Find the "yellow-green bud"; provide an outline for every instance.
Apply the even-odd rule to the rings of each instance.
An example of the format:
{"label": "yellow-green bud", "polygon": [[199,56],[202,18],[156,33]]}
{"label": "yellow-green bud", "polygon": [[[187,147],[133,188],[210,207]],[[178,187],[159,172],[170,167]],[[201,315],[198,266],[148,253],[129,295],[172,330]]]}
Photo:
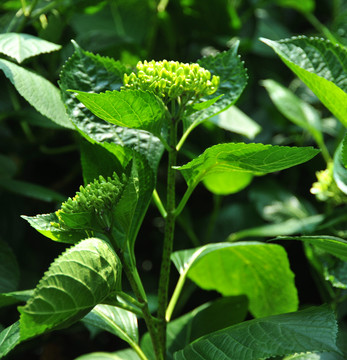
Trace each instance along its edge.
{"label": "yellow-green bud", "polygon": [[183,96],[187,99],[193,98],[198,99],[212,94],[218,89],[220,78],[214,74],[212,77],[210,72],[197,64],[190,64],[164,60],[159,62],[153,61],[138,62],[136,68],[138,73],[124,74],[124,89],[135,89],[148,90],[167,101]]}

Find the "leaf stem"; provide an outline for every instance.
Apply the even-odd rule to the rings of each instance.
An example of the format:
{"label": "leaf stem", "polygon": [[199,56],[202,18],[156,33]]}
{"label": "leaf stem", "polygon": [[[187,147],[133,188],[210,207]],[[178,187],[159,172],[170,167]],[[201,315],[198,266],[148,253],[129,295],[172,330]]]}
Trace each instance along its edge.
{"label": "leaf stem", "polygon": [[179,203],[175,211],[175,216],[178,216],[183,210],[186,204],[195,188],[198,182],[195,182],[195,184],[188,186],[188,187],[182,198]]}
{"label": "leaf stem", "polygon": [[168,302],[168,296],[170,272],[171,261],[171,257],[173,246],[175,223],[176,216],[175,209],[175,179],[176,171],[173,167],[176,165],[177,157],[176,143],[177,139],[177,123],[173,112],[173,117],[170,122],[169,139],[171,148],[168,154],[167,186],[167,202],[166,206],[167,210],[167,215],[165,219],[165,229],[164,236],[163,253],[160,273],[158,293],[158,311],[157,316],[159,320],[158,329],[158,333],[160,340],[160,345],[165,355],[166,349],[166,329],[167,325],[165,317],[166,309]]}
{"label": "leaf stem", "polygon": [[185,283],[186,277],[186,272],[185,272],[181,274],[177,283],[175,289],[168,306],[166,312],[166,321],[169,322],[171,318],[172,314],[177,303],[177,302],[182,290]]}
{"label": "leaf stem", "polygon": [[156,189],[153,192],[152,197],[154,202],[163,218],[165,219],[167,216],[167,212],[162,202]]}

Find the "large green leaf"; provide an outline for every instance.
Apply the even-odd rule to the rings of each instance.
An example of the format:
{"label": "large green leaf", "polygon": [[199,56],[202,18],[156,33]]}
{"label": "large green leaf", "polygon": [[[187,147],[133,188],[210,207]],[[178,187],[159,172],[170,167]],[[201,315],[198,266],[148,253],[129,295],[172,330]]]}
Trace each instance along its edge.
{"label": "large green leaf", "polygon": [[347,108],[345,105],[347,102],[347,49],[339,45],[333,44],[327,40],[315,38],[309,38],[302,36],[278,41],[263,39],[261,40],[271,47],[288,67],[311,89],[325,106],[347,127]]}
{"label": "large green leaf", "polygon": [[200,248],[175,252],[171,257],[181,276],[187,276],[199,286],[207,290],[216,290],[225,296],[246,295],[249,299],[249,309],[255,317],[259,317],[297,310],[298,303],[297,293],[294,283],[294,274],[290,271],[287,255],[284,249],[280,246],[255,242],[241,242],[237,243],[220,243],[210,244]]}
{"label": "large green leaf", "polygon": [[228,360],[232,359],[243,360],[252,360],[265,359],[276,356],[280,356],[292,354],[297,352],[320,351],[340,352],[336,346],[336,341],[337,325],[333,311],[324,306],[323,307],[311,308],[294,313],[284,314],[249,321],[241,323],[203,337],[194,342],[175,354],[175,360]]}
{"label": "large green leaf", "polygon": [[321,129],[321,120],[318,111],[309,104],[300,99],[291,91],[274,80],[265,80],[262,82],[269,94],[271,99],[279,111],[287,118],[295,124],[310,132],[313,137],[319,145],[323,141],[323,137]]}
{"label": "large green leaf", "polygon": [[157,136],[161,136],[162,129],[167,117],[167,111],[162,101],[157,97],[153,93],[139,90],[107,91],[104,93],[90,93],[73,90],[77,95],[77,99],[83,103],[93,114],[102,119],[118,126],[148,131]]}
{"label": "large green leaf", "polygon": [[132,313],[123,309],[114,306],[106,305],[97,305],[94,309],[85,316],[82,321],[86,324],[90,326],[96,327],[100,329],[105,330],[119,337],[125,341],[129,343],[138,343],[138,328],[137,317]]}
{"label": "large green leaf", "polygon": [[16,290],[19,282],[19,277],[20,273],[18,264],[15,256],[13,252],[6,242],[0,241],[0,293],[4,293],[9,292]]}
{"label": "large green leaf", "polygon": [[216,92],[203,100],[208,100],[223,95],[223,96],[206,109],[195,112],[184,119],[184,123],[185,127],[189,132],[204,121],[216,115],[225,110],[235,103],[243,91],[247,83],[247,74],[242,62],[237,54],[238,46],[238,42],[229,50],[213,56],[204,57],[198,61],[199,65],[210,71],[212,75],[220,76],[220,84]]}
{"label": "large green leaf", "polygon": [[275,239],[278,240],[298,240],[315,245],[319,248],[322,249],[330,254],[335,256],[344,261],[347,261],[347,240],[340,238],[332,236],[322,235],[318,235],[314,236],[302,236],[292,237],[280,236]]}
{"label": "large green leaf", "polygon": [[26,59],[43,53],[47,53],[61,49],[61,46],[47,41],[37,37],[28,34],[18,33],[7,33],[3,34],[0,34],[0,52],[6,55],[16,59],[18,63],[22,62]]}
{"label": "large green leaf", "polygon": [[40,281],[33,294],[25,306],[19,308],[20,314],[20,339],[24,340],[51,330],[68,326],[85,316],[94,306],[103,302],[118,289],[120,280],[120,264],[117,256],[107,242],[96,238],[90,238],[80,242],[68,250],[55,260]]}
{"label": "large green leaf", "polygon": [[73,129],[74,128],[71,122],[67,117],[64,105],[59,90],[54,85],[44,78],[26,69],[4,59],[0,59],[0,68],[15,87],[19,94],[25,98],[37,111],[62,127]]}
{"label": "large green leaf", "polygon": [[96,55],[85,51],[75,44],[75,52],[65,64],[60,76],[60,86],[62,90],[62,96],[67,107],[67,111],[71,120],[86,139],[91,142],[97,142],[112,152],[118,147],[126,147],[128,150],[133,149],[144,155],[153,169],[156,170],[164,148],[159,139],[146,131],[120,127],[100,119],[85,107],[81,106],[81,104],[73,93],[66,91],[70,89],[75,89],[80,91],[98,93],[108,91],[119,90],[123,84],[123,74],[132,72],[119,62],[109,58]]}
{"label": "large green leaf", "polygon": [[208,175],[215,173],[238,171],[239,172],[245,172],[257,175],[264,174],[281,170],[300,164],[309,160],[319,153],[319,151],[310,147],[303,147],[299,148],[295,147],[265,145],[258,143],[247,144],[243,143],[227,143],[213,146],[209,148],[201,155],[185,165],[175,168],[181,171],[189,186],[195,186]]}

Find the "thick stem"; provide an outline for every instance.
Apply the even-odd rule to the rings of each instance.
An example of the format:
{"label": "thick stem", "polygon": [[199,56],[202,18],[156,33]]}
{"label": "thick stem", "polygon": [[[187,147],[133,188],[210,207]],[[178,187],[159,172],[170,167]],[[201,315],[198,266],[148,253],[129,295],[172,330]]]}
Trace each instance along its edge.
{"label": "thick stem", "polygon": [[173,167],[176,165],[177,155],[176,146],[177,128],[175,119],[173,117],[170,128],[170,146],[171,148],[168,154],[168,164],[167,187],[167,202],[166,207],[167,215],[165,219],[165,228],[162,260],[160,274],[158,294],[158,312],[157,316],[159,321],[158,328],[158,333],[160,340],[161,347],[166,354],[166,322],[165,315],[168,302],[168,296],[170,272],[171,260],[170,260],[173,248],[174,233],[176,216],[175,213],[175,175],[176,171]]}

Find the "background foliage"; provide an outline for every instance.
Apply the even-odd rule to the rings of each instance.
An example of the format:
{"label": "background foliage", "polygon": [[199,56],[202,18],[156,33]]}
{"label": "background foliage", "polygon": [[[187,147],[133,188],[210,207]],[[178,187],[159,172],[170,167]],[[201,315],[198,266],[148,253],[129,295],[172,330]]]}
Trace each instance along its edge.
{"label": "background foliage", "polygon": [[[29,1],[5,0],[0,3],[0,47],[1,51],[0,99],[0,239],[7,254],[5,258],[15,257],[21,266],[9,272],[9,282],[0,284],[2,292],[33,288],[51,263],[64,249],[64,245],[46,241],[19,216],[54,212],[67,196],[72,196],[82,182],[79,146],[84,146],[64,116],[58,116],[61,109],[39,104],[36,109],[29,104],[39,74],[47,80],[45,94],[54,98],[57,92],[49,86],[57,83],[62,66],[73,51],[72,38],[85,50],[114,58],[132,66],[142,59],[163,59],[194,62],[202,56],[230,49],[240,40],[239,50],[248,72],[248,83],[235,108],[228,109],[228,114],[213,118],[195,130],[183,150],[188,161],[213,144],[232,141],[259,142],[277,145],[304,146],[322,142],[332,156],[344,134],[343,127],[306,87],[290,71],[270,47],[261,42],[259,37],[276,40],[298,35],[326,37],[347,46],[347,6],[345,0],[303,0],[299,2],[287,0],[218,0],[212,5],[208,0],[120,0],[98,1],[81,0]],[[345,219],[345,206],[329,201],[318,201],[310,192],[316,171],[325,169],[326,163],[321,155],[306,164],[264,177],[241,178],[238,188],[215,191],[217,179],[204,179],[205,186],[199,185],[189,202],[189,208],[180,216],[176,234],[176,250],[232,239],[269,238],[279,235],[309,234],[314,231],[346,238]],[[322,271],[340,290],[340,295],[344,297],[347,284],[343,266],[327,256],[319,265],[313,260],[322,255],[296,241],[283,241],[294,273],[301,305],[320,304],[333,298],[331,285],[326,286],[320,277]],[[92,341],[87,327],[78,324],[69,329],[22,344],[12,358],[25,360],[29,355],[42,359],[68,359],[97,350],[111,351],[115,349],[114,338],[107,334],[92,333]],[[149,209],[136,244],[136,251],[146,287],[154,295],[161,254],[160,244],[163,228],[162,222],[154,206]],[[177,312],[190,310],[213,297],[213,292],[202,292],[188,282],[186,294],[194,293]],[[281,86],[292,91],[290,98],[302,111],[299,115],[282,108],[276,102]],[[17,319],[16,307],[0,309],[1,327],[7,327]],[[32,82],[23,84],[13,76],[18,66],[32,72]],[[18,40],[20,47],[9,47],[5,33],[26,33],[28,37]],[[50,48],[44,43],[32,45],[29,34],[58,45]],[[312,118],[321,123],[323,137],[312,130]],[[344,327],[345,306],[344,301],[338,306],[342,331]],[[185,183],[182,177],[178,179],[178,190],[184,191]],[[160,179],[166,177],[160,167],[158,181],[160,193]],[[307,262],[306,254],[312,261],[313,267]],[[226,179],[219,179],[223,185]]]}

